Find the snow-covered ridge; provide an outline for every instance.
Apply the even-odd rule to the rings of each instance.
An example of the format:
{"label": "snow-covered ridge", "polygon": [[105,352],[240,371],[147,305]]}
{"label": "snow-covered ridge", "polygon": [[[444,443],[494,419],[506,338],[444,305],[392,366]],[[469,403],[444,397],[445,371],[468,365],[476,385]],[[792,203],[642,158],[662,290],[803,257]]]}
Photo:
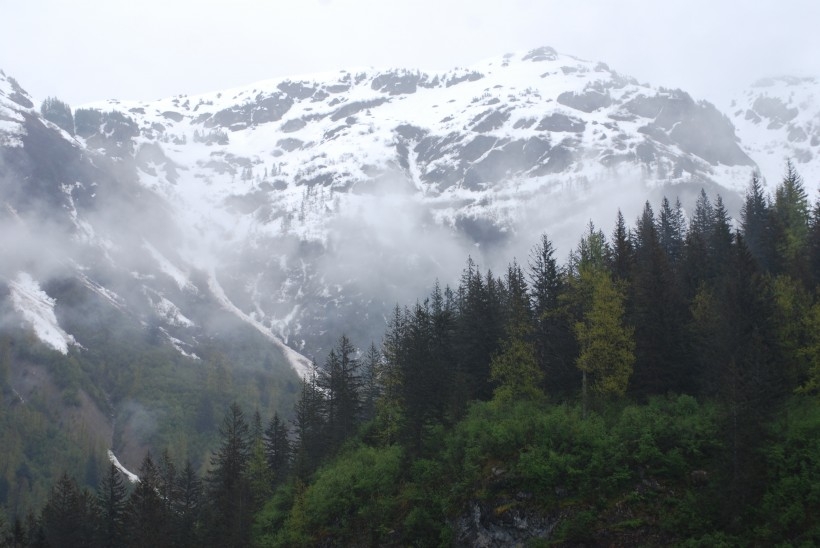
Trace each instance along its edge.
{"label": "snow-covered ridge", "polygon": [[[512,222],[519,212],[521,192],[535,195],[571,185],[577,189],[640,167],[647,182],[713,181],[728,188],[745,189],[753,163],[737,145],[733,129],[717,110],[678,91],[659,90],[612,71],[608,66],[557,53],[550,47],[488,59],[471,67],[438,74],[399,69],[385,70],[359,69],[265,81],[220,92],[174,97],[152,102],[107,101],[84,106],[104,112],[115,111],[133,123],[123,134],[134,134],[133,147],[143,184],[163,194],[176,206],[183,223],[229,245],[286,233],[305,239],[325,241],[330,214],[356,203],[356,195],[398,190],[418,192],[430,205],[437,221],[454,226],[460,217],[493,217],[503,224]],[[705,142],[701,132],[712,134]]]}

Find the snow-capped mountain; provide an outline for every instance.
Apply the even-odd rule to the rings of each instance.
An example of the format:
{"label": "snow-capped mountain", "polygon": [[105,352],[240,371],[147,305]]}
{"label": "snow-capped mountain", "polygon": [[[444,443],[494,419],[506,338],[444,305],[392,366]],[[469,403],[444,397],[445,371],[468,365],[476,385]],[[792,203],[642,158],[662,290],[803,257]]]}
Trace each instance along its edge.
{"label": "snow-capped mountain", "polygon": [[488,254],[493,247],[516,247],[523,254],[541,230],[566,235],[565,253],[590,217],[589,204],[606,195],[608,223],[619,206],[630,212],[637,194],[675,184],[683,195],[705,187],[729,193],[746,188],[754,163],[742,149],[730,121],[711,104],[693,99],[683,91],[656,89],[597,64],[542,48],[524,53],[503,55],[471,67],[434,75],[417,71],[361,69],[267,81],[226,91],[147,102],[111,101],[85,106],[75,112],[79,142],[104,154],[136,163],[141,184],[166,200],[178,225],[186,229],[185,244],[176,250],[189,268],[218,271],[227,295],[251,318],[276,332],[298,349],[325,348],[316,335],[346,330],[366,344],[382,321],[384,310],[396,301],[416,298],[436,276],[453,276],[469,253]]}
{"label": "snow-capped mountain", "polygon": [[[598,63],[581,60],[546,48],[492,58],[469,68],[436,74],[410,70],[359,69],[273,80],[197,96],[179,96],[151,102],[107,101],[75,109],[73,136],[40,118],[30,97],[14,82],[4,78],[0,133],[6,155],[36,147],[37,132],[47,134],[88,170],[101,170],[111,182],[102,186],[103,176],[60,174],[56,199],[71,230],[70,248],[83,241],[95,264],[120,273],[105,280],[89,273],[89,260],[66,256],[87,285],[117,305],[132,308],[135,301],[182,354],[196,356],[194,332],[204,326],[190,310],[195,295],[203,296],[267,337],[318,358],[342,331],[364,346],[380,334],[386,309],[424,294],[436,276],[449,282],[470,253],[491,266],[496,256],[524,256],[541,231],[547,231],[565,254],[591,217],[600,224],[613,222],[618,206],[629,219],[648,196],[692,197],[704,187],[736,208],[757,164],[770,179],[781,174],[785,154],[812,165],[815,113],[789,81],[777,81],[731,113],[744,141],[729,118],[708,102],[695,100],[682,90],[655,89]],[[23,269],[31,294],[37,294],[37,276]],[[292,360],[303,372],[306,361],[294,355]]]}
{"label": "snow-capped mountain", "polygon": [[[812,191],[820,184],[817,86],[814,80],[782,79],[763,81],[734,102],[730,118],[708,102],[696,100],[683,91],[653,88],[598,64],[540,48],[441,73],[367,68],[273,80],[197,96],[179,96],[150,102],[108,101],[67,110],[54,103],[48,117],[16,81],[0,73],[0,346],[8,347],[6,332],[24,349],[39,340],[47,353],[16,351],[20,358],[9,371],[0,352],[0,395],[22,405],[39,397],[93,430],[128,466],[135,467],[148,444],[166,440],[159,424],[182,424],[206,437],[213,428],[213,402],[225,390],[252,397],[270,408],[286,408],[297,391],[296,373],[305,374],[312,358],[319,362],[343,332],[361,347],[379,340],[390,308],[427,295],[435,279],[451,283],[470,254],[483,267],[503,268],[513,255],[523,262],[541,232],[547,232],[562,256],[569,252],[591,218],[606,230],[620,209],[634,220],[647,198],[654,204],[664,195],[690,206],[701,189],[720,194],[734,214],[755,168],[775,183],[791,157]],[[157,399],[145,363],[159,363],[158,379],[175,388]]]}

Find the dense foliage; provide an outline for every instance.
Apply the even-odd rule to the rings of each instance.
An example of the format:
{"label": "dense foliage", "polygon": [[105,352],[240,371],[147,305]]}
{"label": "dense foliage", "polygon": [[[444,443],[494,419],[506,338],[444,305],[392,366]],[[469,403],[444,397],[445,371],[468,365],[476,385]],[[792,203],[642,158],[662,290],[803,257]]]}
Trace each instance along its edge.
{"label": "dense foliage", "polygon": [[[469,259],[456,290],[436,285],[430,297],[409,307],[395,307],[382,344],[360,355],[344,335],[322,365],[303,380],[289,426],[275,413],[265,428],[258,414],[250,421],[238,405],[229,406],[195,512],[175,512],[179,489],[154,501],[160,512],[152,521],[206,545],[234,546],[555,544],[664,545],[817,544],[820,540],[820,400],[816,397],[820,379],[820,201],[811,209],[800,179],[790,163],[783,181],[769,198],[756,178],[751,183],[736,230],[721,200],[701,194],[688,222],[680,204],[663,200],[656,213],[649,202],[631,229],[619,213],[611,239],[591,224],[562,268],[547,235],[542,236],[524,267],[513,261],[502,277],[481,270]],[[65,495],[71,479],[61,478],[40,514],[23,524],[7,524],[8,535],[22,535],[31,544],[59,529],[65,505],[88,529],[88,539],[125,530],[141,516],[140,485],[129,495],[121,525],[103,525],[120,507],[99,502],[114,496],[113,470],[101,481],[95,504],[89,494]],[[157,486],[161,475],[143,464],[143,481]],[[184,514],[187,530],[176,529]]]}

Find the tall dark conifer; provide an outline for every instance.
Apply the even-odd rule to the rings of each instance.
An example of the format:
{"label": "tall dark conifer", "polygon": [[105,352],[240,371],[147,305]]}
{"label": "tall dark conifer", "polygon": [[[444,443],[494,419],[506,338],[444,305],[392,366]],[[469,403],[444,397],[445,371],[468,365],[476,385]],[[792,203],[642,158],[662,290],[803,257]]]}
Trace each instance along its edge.
{"label": "tall dark conifer", "polygon": [[746,244],[750,252],[760,266],[761,270],[766,272],[771,270],[774,253],[771,222],[772,222],[770,206],[757,173],[754,172],[741,210],[741,227]]}
{"label": "tall dark conifer", "polygon": [[801,281],[808,281],[807,240],[810,221],[808,197],[804,188],[802,178],[797,172],[790,160],[787,164],[786,173],[781,183],[776,187],[772,213],[772,227],[778,266],[777,273],[787,274]]}
{"label": "tall dark conifer", "polygon": [[294,407],[294,416],[292,421],[295,440],[294,455],[294,464],[296,472],[300,478],[304,479],[315,470],[327,447],[324,416],[324,397],[317,383],[316,365],[307,378],[302,379],[300,395]]}
{"label": "tall dark conifer", "polygon": [[176,495],[173,508],[173,529],[172,536],[175,547],[196,547],[202,545],[203,526],[202,522],[203,490],[202,482],[190,462],[186,461],[185,465],[176,478]]}
{"label": "tall dark conifer", "polygon": [[631,233],[626,226],[623,215],[619,209],[618,211],[616,225],[612,235],[612,249],[610,269],[614,277],[618,280],[627,280],[631,273],[632,266],[634,259],[634,251]]}
{"label": "tall dark conifer", "polygon": [[237,547],[248,545],[252,512],[248,482],[246,475],[251,455],[250,428],[241,407],[235,402],[230,405],[219,429],[220,439],[220,446],[211,458],[211,467],[207,476],[208,493],[211,510],[208,531],[209,543],[220,546]]}
{"label": "tall dark conifer", "polygon": [[121,547],[124,543],[127,491],[122,476],[117,467],[112,463],[98,486],[96,497],[98,524],[96,533],[96,545],[107,548]]}
{"label": "tall dark conifer", "polygon": [[336,347],[332,349],[319,375],[318,380],[319,387],[324,391],[325,399],[325,412],[329,442],[332,446],[337,447],[354,432],[360,418],[361,410],[361,378],[359,370],[359,362],[355,355],[355,349],[347,337],[342,335]]}
{"label": "tall dark conifer", "polygon": [[132,494],[128,499],[126,528],[127,546],[146,548],[172,546],[173,540],[171,536],[170,524],[171,516],[166,509],[166,505],[160,494],[161,484],[160,473],[153,460],[150,453],[146,453],[139,470],[139,479]]}
{"label": "tall dark conifer", "polygon": [[95,516],[93,498],[87,490],[79,488],[75,480],[64,472],[52,489],[41,514],[42,533],[47,546],[57,548],[75,548],[90,546],[93,541]]}
{"label": "tall dark conifer", "polygon": [[684,367],[686,359],[684,334],[686,303],[680,295],[674,274],[669,261],[669,256],[661,244],[657,225],[651,206],[647,201],[642,215],[637,222],[635,233],[635,258],[630,288],[630,320],[635,327],[635,362],[630,391],[640,397],[687,389]]}
{"label": "tall dark conifer", "polygon": [[288,428],[284,421],[279,417],[278,413],[274,413],[264,433],[264,443],[267,460],[268,465],[273,474],[273,481],[274,485],[281,483],[284,479],[288,470],[291,453],[291,446],[288,434]]}

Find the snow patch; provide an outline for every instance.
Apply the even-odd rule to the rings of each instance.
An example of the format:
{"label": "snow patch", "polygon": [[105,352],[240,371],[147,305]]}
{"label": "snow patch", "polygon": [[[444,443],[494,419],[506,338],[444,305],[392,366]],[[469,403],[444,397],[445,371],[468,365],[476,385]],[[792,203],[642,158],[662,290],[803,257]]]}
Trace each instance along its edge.
{"label": "snow patch", "polygon": [[139,477],[135,474],[126,469],[120,462],[113,452],[110,448],[107,452],[109,461],[133,484],[137,483],[140,481]]}
{"label": "snow patch", "polygon": [[59,325],[54,310],[56,300],[45,293],[40,287],[37,281],[32,278],[28,273],[20,272],[14,279],[9,282],[12,303],[15,309],[22,314],[23,318],[33,329],[37,337],[44,343],[63,354],[67,354],[69,345],[78,345],[73,336],[65,332]]}
{"label": "snow patch", "polygon": [[162,272],[170,276],[177,284],[181,290],[186,289],[190,289],[196,292],[196,288],[189,280],[187,275],[159,252],[156,248],[143,239],[143,246],[151,255],[158,264]]}
{"label": "snow patch", "polygon": [[279,347],[290,364],[300,377],[305,378],[309,375],[312,369],[311,361],[285,344],[268,328],[258,321],[246,314],[230,301],[217,279],[215,272],[210,270],[208,280],[208,286],[212,293],[226,310],[232,313],[255,328],[278,347]]}

